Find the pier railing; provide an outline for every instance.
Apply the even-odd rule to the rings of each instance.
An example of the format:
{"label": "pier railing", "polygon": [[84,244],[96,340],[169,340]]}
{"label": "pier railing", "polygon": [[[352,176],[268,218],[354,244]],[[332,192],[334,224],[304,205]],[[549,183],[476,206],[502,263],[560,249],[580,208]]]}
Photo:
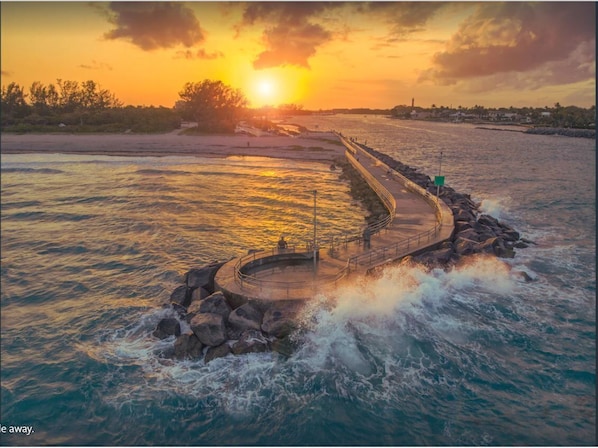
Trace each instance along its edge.
{"label": "pier railing", "polygon": [[[396,214],[396,201],[394,197],[358,160],[358,154],[363,153],[368,157],[374,158],[376,162],[387,170],[388,175],[401,183],[408,190],[422,197],[435,210],[436,222],[433,227],[410,237],[398,241],[388,246],[371,250],[348,258],[345,266],[335,274],[326,276],[314,276],[314,280],[311,284],[313,289],[321,285],[327,285],[335,283],[350,273],[359,270],[367,270],[379,265],[409,254],[425,245],[432,243],[442,229],[443,221],[443,214],[442,207],[437,198],[428,191],[364,150],[348,139],[341,135],[337,134],[347,149],[345,153],[347,159],[366,181],[381,200],[390,213],[382,219],[368,226],[370,233],[374,235],[390,225]],[[243,273],[242,268],[256,259],[263,258],[282,253],[294,253],[297,248],[291,247],[282,251],[278,248],[253,252],[239,259],[234,268],[235,277],[242,287],[246,285],[261,290],[286,291],[286,296],[290,297],[290,292],[300,289],[309,289],[305,280],[295,281],[277,281],[260,278],[254,273]],[[337,235],[317,242],[319,248],[329,246],[332,251],[338,245],[363,240],[362,232]],[[314,251],[313,244],[308,242],[306,246],[306,254]],[[273,273],[277,268],[259,270],[262,274],[266,272]]]}

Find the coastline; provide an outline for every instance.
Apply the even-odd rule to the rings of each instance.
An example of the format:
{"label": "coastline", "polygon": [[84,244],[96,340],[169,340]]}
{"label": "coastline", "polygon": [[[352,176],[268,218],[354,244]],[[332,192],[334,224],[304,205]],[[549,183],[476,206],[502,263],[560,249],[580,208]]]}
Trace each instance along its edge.
{"label": "coastline", "polygon": [[0,154],[50,154],[54,153],[67,154],[142,157],[187,156],[208,157],[251,156],[329,162],[344,154],[344,148],[335,135],[329,132],[308,132],[296,137],[276,136],[214,135],[204,135],[198,136],[182,135],[177,131],[165,134],[19,134],[1,133],[0,138]]}

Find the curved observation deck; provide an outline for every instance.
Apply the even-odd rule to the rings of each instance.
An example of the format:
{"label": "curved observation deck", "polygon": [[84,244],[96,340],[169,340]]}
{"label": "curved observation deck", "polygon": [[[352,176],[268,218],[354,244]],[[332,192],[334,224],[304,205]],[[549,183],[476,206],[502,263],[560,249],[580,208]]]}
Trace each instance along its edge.
{"label": "curved observation deck", "polygon": [[361,229],[326,240],[318,240],[315,252],[312,246],[299,251],[294,248],[282,250],[275,249],[253,252],[225,263],[216,274],[215,281],[218,288],[233,301],[241,303],[251,300],[308,300],[317,292],[332,288],[348,276],[357,273],[366,273],[374,268],[410,255],[422,252],[435,247],[451,237],[454,228],[452,211],[444,202],[391,168],[350,140],[337,134],[346,148],[345,155],[347,159],[379,197],[388,211],[388,216],[367,227],[371,235],[369,248],[364,242]]}

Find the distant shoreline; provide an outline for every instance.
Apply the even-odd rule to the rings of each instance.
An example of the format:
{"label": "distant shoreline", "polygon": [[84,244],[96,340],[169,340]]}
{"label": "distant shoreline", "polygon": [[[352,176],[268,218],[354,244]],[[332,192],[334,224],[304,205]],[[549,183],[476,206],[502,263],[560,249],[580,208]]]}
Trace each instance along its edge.
{"label": "distant shoreline", "polygon": [[308,132],[296,137],[277,136],[213,135],[190,136],[181,135],[177,132],[162,134],[23,134],[1,133],[0,138],[0,154],[67,154],[142,157],[188,156],[205,157],[253,156],[314,161],[329,162],[343,155],[345,149],[332,132]]}

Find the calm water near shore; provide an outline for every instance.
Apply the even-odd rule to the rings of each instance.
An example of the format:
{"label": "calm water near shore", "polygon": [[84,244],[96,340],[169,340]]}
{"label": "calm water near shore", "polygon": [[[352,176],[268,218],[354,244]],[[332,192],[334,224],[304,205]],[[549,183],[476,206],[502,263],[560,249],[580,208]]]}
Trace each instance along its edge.
{"label": "calm water near shore", "polygon": [[[358,282],[336,294],[335,305],[318,296],[306,314],[303,346],[288,361],[269,353],[194,362],[173,362],[159,356],[170,340],[156,341],[150,334],[167,311],[161,308],[188,268],[244,254],[248,249],[274,245],[281,234],[298,246],[311,238],[314,188],[318,191],[319,231],[323,236],[363,225],[366,211],[349,197],[348,186],[325,164],[258,158],[213,159],[44,155],[2,155],[1,204],[1,425],[33,425],[32,436],[1,434],[1,445],[595,445],[595,387],[596,348],[595,213],[595,141],[475,129],[472,125],[391,120],[380,116],[298,117],[291,122],[322,130],[335,129],[432,176],[438,173],[440,150],[446,183],[481,203],[482,210],[506,222],[539,245],[518,251],[514,260],[477,259],[448,273],[402,267],[388,268],[381,278]],[[526,284],[514,271],[525,271],[536,280]]]}

